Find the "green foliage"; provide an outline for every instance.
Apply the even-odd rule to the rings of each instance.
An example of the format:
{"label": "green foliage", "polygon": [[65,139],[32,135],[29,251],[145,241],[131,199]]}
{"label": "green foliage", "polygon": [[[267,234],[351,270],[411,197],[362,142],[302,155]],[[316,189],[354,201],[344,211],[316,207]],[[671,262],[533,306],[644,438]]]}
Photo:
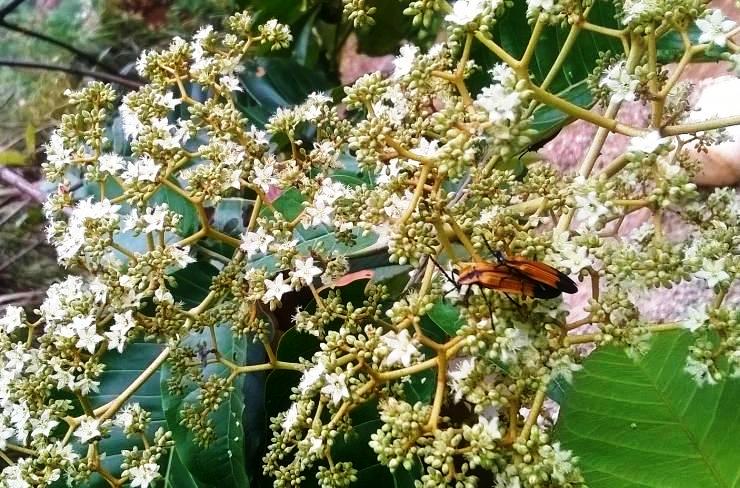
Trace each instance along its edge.
{"label": "green foliage", "polygon": [[579,457],[588,486],[595,488],[672,487],[731,487],[737,484],[740,457],[735,447],[740,433],[740,420],[736,408],[740,401],[740,381],[736,378],[727,380],[719,386],[700,386],[683,370],[689,345],[694,341],[690,333],[672,333],[654,337],[648,354],[634,361],[618,348],[604,348],[591,355],[584,363],[584,369],[575,376],[572,387],[567,388],[554,436]]}

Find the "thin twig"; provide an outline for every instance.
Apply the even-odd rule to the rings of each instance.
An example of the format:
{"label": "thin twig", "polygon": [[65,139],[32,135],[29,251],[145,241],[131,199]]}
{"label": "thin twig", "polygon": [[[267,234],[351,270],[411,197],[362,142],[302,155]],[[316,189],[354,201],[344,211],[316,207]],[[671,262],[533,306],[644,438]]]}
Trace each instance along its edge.
{"label": "thin twig", "polygon": [[12,31],[31,37],[38,39],[61,48],[74,54],[79,58],[84,60],[93,66],[98,66],[110,74],[117,75],[116,69],[100,60],[95,56],[79,49],[63,41],[53,38],[42,33],[31,30],[10,22],[0,19],[0,26]]}
{"label": "thin twig", "polygon": [[115,83],[133,89],[137,89],[144,84],[130,79],[115,75],[87,70],[72,68],[64,66],[26,61],[4,60],[0,60],[0,66],[45,70],[48,71],[58,71],[73,74],[80,76],[85,76],[108,82]]}
{"label": "thin twig", "polygon": [[11,13],[26,0],[11,0],[8,4],[0,9],[0,19],[4,19],[8,15]]}

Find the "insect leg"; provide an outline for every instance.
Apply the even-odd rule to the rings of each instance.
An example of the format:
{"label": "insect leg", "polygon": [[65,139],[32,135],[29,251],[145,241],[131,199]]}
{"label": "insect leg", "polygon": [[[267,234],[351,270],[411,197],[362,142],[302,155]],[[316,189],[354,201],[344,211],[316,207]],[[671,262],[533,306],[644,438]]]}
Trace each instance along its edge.
{"label": "insect leg", "polygon": [[442,266],[431,256],[428,256],[447,280],[454,285],[458,293],[460,293],[462,288],[452,276],[446,272]]}

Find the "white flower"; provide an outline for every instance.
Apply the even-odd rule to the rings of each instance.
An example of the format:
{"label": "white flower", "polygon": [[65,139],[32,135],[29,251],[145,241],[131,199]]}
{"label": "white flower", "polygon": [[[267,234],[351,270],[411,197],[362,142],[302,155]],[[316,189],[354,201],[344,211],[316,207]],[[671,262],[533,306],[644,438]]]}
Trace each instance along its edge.
{"label": "white flower", "polygon": [[148,488],[153,481],[160,478],[159,469],[159,465],[156,463],[146,463],[139,466],[130,468],[128,471],[129,476],[131,479],[131,488],[135,487]]}
{"label": "white flower", "polygon": [[24,311],[21,307],[10,305],[5,308],[5,315],[0,321],[0,331],[10,334],[17,329],[24,327]]}
{"label": "white flower", "polygon": [[[459,25],[464,26],[474,21],[483,11],[486,5],[486,0],[457,0],[453,6],[453,11],[445,17],[446,21]],[[497,4],[501,2],[497,1],[492,3]]]}
{"label": "white flower", "polygon": [[1,472],[0,479],[6,483],[7,488],[30,488],[31,486],[24,478],[21,466],[17,464],[5,467]]}
{"label": "white flower", "polygon": [[240,80],[238,77],[231,75],[223,75],[219,80],[222,85],[228,90],[232,92],[237,91],[243,91]]}
{"label": "white flower", "polygon": [[385,204],[384,211],[389,218],[393,221],[401,217],[411,203],[413,195],[412,191],[407,189],[402,197],[394,192],[390,197],[390,201]]}
{"label": "white flower", "polygon": [[312,206],[306,207],[301,221],[304,226],[311,227],[322,225],[332,225],[332,218],[334,214],[334,207],[330,204],[328,204],[321,200],[317,200]]}
{"label": "white flower", "polygon": [[631,138],[628,148],[628,151],[638,153],[652,154],[659,148],[669,143],[671,139],[662,137],[658,131],[652,131],[643,136],[639,136]]}
{"label": "white flower", "polygon": [[241,237],[240,249],[244,251],[247,255],[247,259],[258,253],[266,253],[268,250],[268,246],[275,240],[273,236],[266,233],[263,228],[259,228],[256,232],[246,231]]}
{"label": "white flower", "polygon": [[725,270],[725,258],[721,258],[716,260],[711,260],[704,257],[702,267],[694,276],[701,279],[704,279],[709,287],[713,288],[718,284],[727,282],[730,278],[730,276]]}
{"label": "white flower", "polygon": [[697,360],[690,356],[687,358],[687,363],[684,368],[684,371],[689,374],[696,383],[700,386],[707,384],[709,385],[713,385],[717,383],[706,364]]}
{"label": "white flower", "polygon": [[[416,154],[429,157],[435,157],[438,150],[439,140],[433,140],[431,141],[424,137],[420,137],[419,144],[411,150]],[[405,164],[414,168],[418,167],[418,162],[409,160]]]}
{"label": "white flower", "polygon": [[411,366],[412,357],[418,354],[418,350],[411,340],[408,330],[404,329],[399,334],[394,331],[390,331],[380,337],[380,341],[391,351],[384,359],[381,364],[388,366],[392,366],[399,363],[405,367]]}
{"label": "white flower", "polygon": [[292,282],[294,286],[298,286],[302,284],[308,284],[312,283],[314,278],[322,273],[321,268],[315,266],[313,257],[308,257],[304,259],[300,258],[296,258],[294,262],[294,269],[290,271],[291,282]]}
{"label": "white flower", "polygon": [[154,295],[155,302],[164,303],[174,303],[174,298],[167,288],[163,286],[161,286],[155,290]]}
{"label": "white flower", "polygon": [[512,475],[505,473],[498,473],[496,476],[496,483],[494,488],[522,488],[521,482],[518,476]]}
{"label": "white flower", "polygon": [[142,233],[149,233],[155,231],[165,231],[165,220],[168,214],[168,204],[160,204],[153,208],[148,206],[146,209],[146,213],[140,216],[145,226]]}
{"label": "white flower", "polygon": [[394,67],[393,78],[400,78],[410,73],[413,68],[415,60],[419,53],[419,48],[412,44],[406,44],[400,47],[399,55],[393,60]]}
{"label": "white flower", "polygon": [[298,420],[298,405],[294,402],[286,412],[281,427],[285,430],[289,430],[293,428],[296,424]]}
{"label": "white flower", "polygon": [[554,13],[556,5],[555,0],[527,0],[528,7],[527,8],[527,15],[530,16],[537,12],[550,13]]}
{"label": "white flower", "polygon": [[50,437],[51,431],[60,423],[52,418],[52,412],[48,409],[43,411],[41,415],[29,419],[32,428],[31,435],[32,438],[39,436],[46,438]]}
{"label": "white flower", "polygon": [[304,372],[299,383],[298,388],[303,392],[312,387],[323,377],[326,372],[326,369],[323,363],[319,363],[311,368]]}
{"label": "white flower", "polygon": [[159,105],[170,110],[172,110],[178,106],[182,100],[175,98],[173,92],[169,91],[163,94],[157,93],[154,101]]}
{"label": "white flower", "polygon": [[123,429],[127,429],[132,426],[135,419],[135,412],[140,408],[138,403],[133,404],[128,404],[121,409],[116,415],[113,421],[114,425],[117,425]]}
{"label": "white flower", "polygon": [[656,0],[625,0],[623,7],[623,12],[624,16],[621,22],[625,25],[629,24],[639,16],[648,12],[655,11],[657,10],[659,6]]}
{"label": "white flower", "polygon": [[81,421],[80,424],[73,434],[79,438],[81,443],[87,443],[97,437],[101,436],[100,427],[100,422],[98,419],[85,416]]}
{"label": "white flower", "polygon": [[325,375],[325,379],[326,383],[321,390],[321,393],[329,397],[331,403],[336,406],[345,398],[349,398],[350,394],[346,382],[346,373],[331,373]]}
{"label": "white flower", "polygon": [[309,444],[308,455],[317,455],[322,451],[323,447],[323,439],[321,436],[317,436],[312,429],[308,434],[305,441]]}
{"label": "white flower", "polygon": [[251,182],[256,185],[264,192],[268,192],[272,186],[277,186],[280,180],[275,176],[273,163],[266,161],[264,165],[259,159],[254,159],[253,168],[254,175]]}
{"label": "white flower", "polygon": [[706,303],[698,307],[688,307],[688,315],[681,321],[680,325],[685,328],[693,332],[704,325],[708,318],[708,314],[706,310]]}
{"label": "white flower", "polygon": [[719,9],[709,9],[710,13],[702,18],[696,20],[696,24],[701,33],[698,39],[700,43],[712,43],[723,48],[726,44],[727,40],[727,35],[736,25],[734,21],[727,19]]}
{"label": "white flower", "polygon": [[636,90],[639,84],[639,80],[631,75],[627,70],[625,61],[620,61],[609,68],[600,82],[600,85],[609,89],[612,93],[610,99],[611,102],[629,101],[634,101],[636,97]]}
{"label": "white flower", "polygon": [[136,138],[140,132],[144,129],[144,126],[138,115],[127,103],[127,97],[124,97],[124,101],[119,108],[119,112],[121,119],[122,129],[126,137],[130,139],[132,138]]}
{"label": "white flower", "polygon": [[461,359],[451,362],[448,372],[448,381],[453,394],[453,398],[456,404],[463,398],[463,386],[465,381],[475,369],[475,358],[471,357],[472,358]]}
{"label": "white flower", "polygon": [[580,228],[592,229],[596,227],[600,222],[602,218],[610,213],[610,208],[599,200],[598,195],[595,191],[591,191],[584,195],[576,195],[575,198],[579,218],[585,219]]}
{"label": "white flower", "polygon": [[129,310],[122,314],[118,313],[114,314],[114,324],[111,326],[109,331],[104,333],[105,336],[108,341],[108,349],[111,350],[115,349],[121,354],[126,344],[128,332],[135,327],[136,323],[131,310]]}
{"label": "white flower", "polygon": [[584,246],[579,246],[569,239],[567,233],[559,233],[553,243],[553,248],[548,252],[547,259],[556,267],[570,270],[572,273],[576,273],[585,268],[594,264],[588,253],[588,249]]}
{"label": "white flower", "polygon": [[93,354],[98,343],[103,341],[103,337],[97,334],[94,318],[90,317],[85,318],[86,325],[82,324],[78,324],[76,327],[76,333],[78,340],[75,345],[78,349],[86,349],[91,354]]}
{"label": "white flower", "polygon": [[495,84],[483,88],[474,103],[488,113],[489,121],[493,123],[499,123],[507,121],[515,121],[518,116],[521,103],[521,97],[520,93],[501,84]]}
{"label": "white flower", "polygon": [[112,175],[116,175],[121,172],[126,164],[125,159],[118,155],[113,153],[105,153],[100,156],[98,160],[98,167],[100,171],[106,172]]}
{"label": "white flower", "polygon": [[266,279],[264,282],[266,290],[262,298],[262,302],[266,304],[270,304],[274,301],[279,302],[284,294],[291,291],[291,287],[289,283],[285,282],[282,274],[278,273],[274,280]]}
{"label": "white flower", "polygon": [[524,349],[530,347],[531,341],[528,335],[518,328],[507,328],[505,331],[500,343],[500,357],[501,361],[508,364],[514,362],[519,352]]}
{"label": "white flower", "polygon": [[155,182],[159,172],[160,167],[152,158],[145,154],[143,157],[137,160],[128,162],[126,169],[120,176],[128,183],[149,181],[150,182]]}
{"label": "white flower", "polygon": [[175,246],[167,248],[176,268],[181,269],[185,268],[188,265],[196,261],[189,253],[190,251],[190,246],[186,246],[182,248],[174,247]]}
{"label": "white flower", "polygon": [[478,425],[480,425],[483,431],[487,433],[492,440],[501,439],[501,434],[498,415],[494,408],[494,410],[491,415],[490,413],[489,418],[483,415],[479,415],[478,420]]}

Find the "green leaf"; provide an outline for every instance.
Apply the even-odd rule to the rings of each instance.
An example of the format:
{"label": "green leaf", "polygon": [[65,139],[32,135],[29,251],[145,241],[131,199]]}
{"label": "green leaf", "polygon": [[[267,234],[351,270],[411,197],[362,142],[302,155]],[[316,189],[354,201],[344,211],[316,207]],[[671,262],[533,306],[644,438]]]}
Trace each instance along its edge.
{"label": "green leaf", "polygon": [[655,337],[648,353],[635,362],[622,351],[613,347],[603,348],[590,356],[566,393],[554,435],[567,448],[580,458],[580,465],[590,488],[624,488],[651,487],[655,488],[738,487],[740,482],[740,452],[737,448],[740,431],[740,378],[731,379],[715,386],[700,387],[683,371],[688,349],[693,340],[691,333],[663,333]]}
{"label": "green leaf", "polygon": [[172,449],[170,453],[170,458],[167,471],[165,478],[165,488],[201,488],[203,485],[199,483],[187,469],[182,462],[177,454],[176,449]]}
{"label": "green leaf", "polygon": [[[675,62],[680,59],[684,52],[684,45],[680,35],[675,31],[671,31],[659,39],[657,43],[657,59],[659,63],[668,63]],[[692,61],[718,61],[722,59],[721,54],[726,51],[714,45],[709,49],[692,58]],[[698,40],[701,32],[696,25],[692,25],[689,29],[688,34],[692,44],[699,44]]]}
{"label": "green leaf", "polygon": [[385,55],[394,52],[403,39],[407,39],[412,31],[411,18],[403,14],[405,5],[397,0],[374,0],[371,5],[378,9],[373,17],[376,24],[357,32],[359,43],[359,51],[364,54],[375,56]]}
{"label": "green leaf", "polygon": [[[168,428],[172,431],[176,451],[182,464],[199,484],[204,487],[233,488],[249,487],[249,482],[245,465],[244,433],[242,426],[242,417],[245,406],[242,396],[243,377],[238,377],[234,382],[234,389],[211,416],[214,423],[216,439],[207,447],[201,447],[196,443],[193,433],[180,423],[181,419],[180,411],[187,405],[198,402],[199,391],[193,383],[186,387],[184,395],[175,395],[169,392],[167,382],[172,376],[170,367],[166,364],[161,373],[161,386],[162,404],[167,420]],[[226,358],[239,364],[246,363],[246,339],[236,339],[227,325],[220,325],[216,329],[219,350]],[[218,375],[224,377],[229,375],[230,370],[221,364],[210,364],[204,370],[205,376]],[[192,345],[207,339],[210,333],[205,331],[188,339],[188,343]]]}
{"label": "green leaf", "polygon": [[430,404],[435,391],[436,378],[436,374],[433,369],[429,369],[413,375],[412,375],[409,382],[404,383],[404,391],[406,395],[406,401],[412,404],[419,402]]}
{"label": "green leaf", "polygon": [[449,336],[453,336],[456,335],[457,331],[463,324],[463,322],[459,315],[458,309],[445,302],[437,302],[427,314],[428,317],[442,330]]}
{"label": "green leaf", "polygon": [[151,205],[166,203],[171,210],[181,215],[182,217],[178,224],[178,232],[182,235],[189,235],[197,231],[200,225],[196,208],[190,201],[166,186],[161,186],[154,194],[150,200]]}
{"label": "green leaf", "polygon": [[298,331],[295,327],[291,327],[280,339],[277,351],[277,356],[279,360],[289,362],[298,362],[299,358],[310,359],[315,352],[319,350],[321,341],[314,336],[307,333]]}
{"label": "green leaf", "polygon": [[6,150],[1,152],[0,153],[0,166],[21,166],[25,165],[27,155],[19,151],[15,150]]}
{"label": "green leaf", "polygon": [[319,51],[313,32],[316,18],[321,8],[314,8],[313,12],[309,15],[296,38],[293,49],[293,59],[302,66],[309,67],[313,67],[318,59]]}
{"label": "green leaf", "polygon": [[175,300],[181,301],[187,306],[192,308],[200,304],[204,298],[208,295],[212,279],[218,274],[218,269],[206,262],[201,261],[197,261],[192,263],[185,268],[175,272],[170,275],[176,279],[177,286],[169,288]]}
{"label": "green leaf", "polygon": [[332,85],[321,70],[315,70],[303,66],[293,59],[275,58],[258,58],[246,64],[245,69],[240,77],[246,91],[238,97],[237,104],[240,109],[254,123],[263,127],[268,118],[278,107],[286,107],[302,103],[311,92],[328,90]]}
{"label": "green leaf", "polygon": [[[109,351],[104,354],[102,361],[106,367],[100,379],[99,390],[87,396],[93,408],[99,407],[113,400],[135,380],[150,365],[163,349],[162,345],[142,342],[133,342],[120,354],[116,351]],[[151,413],[151,423],[149,429],[149,434],[153,434],[159,427],[166,427],[164,413],[162,408],[159,387],[159,374],[155,373],[131,396],[127,403],[138,403],[147,411]],[[121,474],[120,464],[123,460],[121,450],[130,449],[134,446],[143,447],[139,439],[127,439],[119,428],[114,428],[110,437],[101,441],[99,445],[101,453],[105,455],[103,466],[114,474]],[[87,486],[108,486],[103,480],[94,478]]]}

